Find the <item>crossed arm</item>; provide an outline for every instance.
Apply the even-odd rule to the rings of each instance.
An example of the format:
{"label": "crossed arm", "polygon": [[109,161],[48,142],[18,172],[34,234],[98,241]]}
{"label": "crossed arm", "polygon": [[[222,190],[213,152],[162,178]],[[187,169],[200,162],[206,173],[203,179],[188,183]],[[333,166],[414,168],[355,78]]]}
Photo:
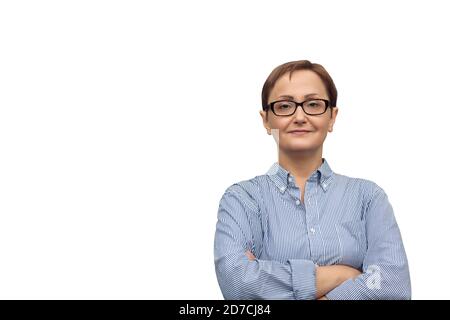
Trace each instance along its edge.
{"label": "crossed arm", "polygon": [[[325,295],[329,292],[334,289],[347,280],[355,278],[362,273],[354,268],[348,266],[342,265],[335,265],[331,266],[322,266],[316,267],[316,293],[315,298],[319,300],[327,300]],[[256,260],[256,258],[248,249],[245,253],[250,262]]]}
{"label": "crossed arm", "polygon": [[359,270],[343,265],[325,266],[317,267],[311,260],[292,259],[285,263],[269,260],[257,259],[251,252],[252,243],[261,242],[254,238],[258,232],[253,232],[258,223],[256,215],[250,213],[236,194],[229,194],[221,202],[218,218],[215,241],[215,258],[216,272],[221,289],[226,299],[296,299],[301,300],[324,299],[326,294],[344,282],[361,274]]}

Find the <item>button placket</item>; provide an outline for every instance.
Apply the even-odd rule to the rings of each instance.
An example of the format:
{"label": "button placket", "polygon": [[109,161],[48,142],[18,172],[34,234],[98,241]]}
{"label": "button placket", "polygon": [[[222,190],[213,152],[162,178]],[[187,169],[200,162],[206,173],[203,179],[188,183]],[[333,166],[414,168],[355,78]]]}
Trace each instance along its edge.
{"label": "button placket", "polygon": [[311,182],[307,182],[307,186],[305,190],[305,198],[306,220],[308,233],[310,241],[311,258],[315,261],[318,261],[321,250],[322,243],[319,234],[318,222],[316,213],[317,209],[315,206],[315,188],[318,186]]}

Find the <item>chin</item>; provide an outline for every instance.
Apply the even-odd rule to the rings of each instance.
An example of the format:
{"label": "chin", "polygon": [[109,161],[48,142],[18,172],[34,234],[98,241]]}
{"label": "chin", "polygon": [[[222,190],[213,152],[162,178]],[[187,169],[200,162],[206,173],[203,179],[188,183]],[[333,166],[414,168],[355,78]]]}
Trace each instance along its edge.
{"label": "chin", "polygon": [[294,143],[287,143],[286,145],[282,146],[282,149],[288,152],[304,152],[314,150],[318,147],[309,143],[302,143],[296,142]]}

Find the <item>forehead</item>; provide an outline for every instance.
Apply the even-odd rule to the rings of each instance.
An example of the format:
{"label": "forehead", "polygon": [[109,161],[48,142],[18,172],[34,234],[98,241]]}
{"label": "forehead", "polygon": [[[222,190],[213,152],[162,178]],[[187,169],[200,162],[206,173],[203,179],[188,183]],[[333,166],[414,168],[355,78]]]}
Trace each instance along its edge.
{"label": "forehead", "polygon": [[289,72],[285,74],[277,80],[274,87],[271,92],[269,100],[276,98],[282,95],[290,95],[300,100],[306,95],[311,93],[315,93],[322,97],[327,97],[326,88],[323,82],[319,76],[314,72],[310,70],[297,70],[292,73],[290,80],[289,77]]}

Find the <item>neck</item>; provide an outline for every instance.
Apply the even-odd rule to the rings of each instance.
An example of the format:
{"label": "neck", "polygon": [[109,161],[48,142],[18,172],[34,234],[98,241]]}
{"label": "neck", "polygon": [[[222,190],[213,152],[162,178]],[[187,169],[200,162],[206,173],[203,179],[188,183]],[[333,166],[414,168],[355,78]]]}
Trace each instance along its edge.
{"label": "neck", "polygon": [[320,148],[311,152],[302,152],[290,153],[280,151],[278,157],[278,161],[280,165],[291,173],[295,177],[300,179],[305,180],[310,177],[310,175],[322,165],[322,146]]}

